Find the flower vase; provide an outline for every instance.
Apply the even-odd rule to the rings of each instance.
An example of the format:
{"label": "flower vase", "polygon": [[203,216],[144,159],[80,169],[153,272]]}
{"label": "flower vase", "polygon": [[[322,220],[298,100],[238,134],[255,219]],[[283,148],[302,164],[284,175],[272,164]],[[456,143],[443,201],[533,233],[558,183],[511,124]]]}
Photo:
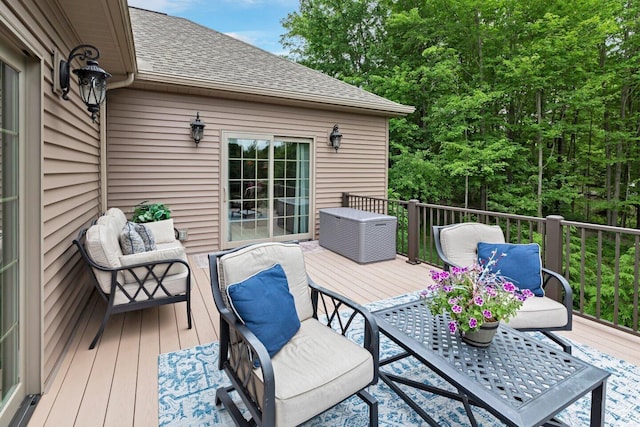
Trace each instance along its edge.
{"label": "flower vase", "polygon": [[473,346],[480,347],[488,347],[493,339],[497,331],[500,321],[493,321],[491,322],[486,322],[481,325],[479,330],[475,331],[464,332],[462,335],[462,340],[466,343]]}

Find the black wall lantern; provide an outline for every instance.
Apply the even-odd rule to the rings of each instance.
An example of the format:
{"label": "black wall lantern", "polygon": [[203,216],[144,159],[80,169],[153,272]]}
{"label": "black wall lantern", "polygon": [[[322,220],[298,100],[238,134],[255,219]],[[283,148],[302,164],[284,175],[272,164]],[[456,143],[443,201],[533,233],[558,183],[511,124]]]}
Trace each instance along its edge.
{"label": "black wall lantern", "polygon": [[334,125],[333,129],[329,136],[329,145],[331,145],[336,151],[337,152],[341,144],[341,140],[343,135],[340,133],[338,125],[336,125],[338,124]]}
{"label": "black wall lantern", "polygon": [[97,60],[100,54],[97,48],[91,45],[78,45],[70,53],[66,61],[61,60],[59,66],[59,80],[63,100],[69,100],[68,95],[70,88],[70,65],[72,60],[77,56],[81,60],[86,60],[86,65],[81,68],[72,70],[78,77],[81,97],[91,115],[91,119],[95,122],[96,114],[99,110],[100,104],[104,101],[106,93],[106,81],[112,75],[99,67]]}
{"label": "black wall lantern", "polygon": [[205,125],[200,119],[199,116],[199,112],[198,112],[195,120],[191,121],[190,125],[191,127],[191,131],[192,137],[196,145],[198,145],[203,136],[203,132]]}

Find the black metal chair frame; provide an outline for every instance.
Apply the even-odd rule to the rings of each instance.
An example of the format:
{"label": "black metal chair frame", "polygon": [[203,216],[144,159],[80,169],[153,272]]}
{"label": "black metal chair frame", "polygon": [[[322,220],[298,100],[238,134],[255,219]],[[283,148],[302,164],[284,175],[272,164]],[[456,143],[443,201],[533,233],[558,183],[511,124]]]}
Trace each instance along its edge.
{"label": "black metal chair frame", "polygon": [[[544,328],[517,328],[521,331],[539,331],[556,343],[561,346],[564,352],[571,354],[571,344],[566,340],[552,332],[562,330],[570,331],[572,327],[573,293],[571,286],[565,278],[559,273],[542,267],[543,281],[542,285],[543,289],[554,279],[561,284],[563,297],[561,302],[565,307],[567,311],[567,322],[564,326]],[[440,240],[440,236],[441,230],[458,224],[451,224],[443,226],[432,226],[435,247],[438,255],[444,264],[443,269],[448,271],[451,266],[460,267],[465,267],[457,265],[449,260],[443,251]]]}
{"label": "black metal chair frame", "polygon": [[[93,349],[101,336],[111,315],[157,306],[186,301],[188,328],[192,329],[191,302],[191,271],[188,263],[180,259],[171,259],[153,262],[142,263],[120,268],[108,268],[95,263],[88,254],[85,247],[87,229],[82,229],[77,238],[73,241],[89,269],[89,273],[99,294],[107,304],[107,308],[101,324],[88,349]],[[183,264],[186,268],[188,273],[186,277],[186,290],[184,294],[174,295],[169,292],[163,284],[163,282],[174,264]],[[118,274],[127,270],[139,285],[135,292],[127,291],[124,283],[118,282]],[[110,273],[110,293],[105,293],[96,276],[94,269]],[[113,304],[117,290],[127,297],[129,301],[125,303]],[[145,300],[137,300],[142,296],[146,296]],[[159,275],[157,266],[161,266]],[[155,281],[155,286],[151,285],[151,281]],[[127,283],[126,286],[130,286],[134,283]],[[144,273],[140,275],[141,269]]]}
{"label": "black metal chair frame", "polygon": [[[220,314],[220,346],[219,369],[224,370],[230,381],[232,386],[218,389],[216,393],[216,405],[223,405],[238,426],[256,426],[273,427],[275,423],[275,381],[271,359],[265,347],[258,339],[227,306],[219,287],[218,264],[219,257],[243,248],[237,248],[209,254],[211,285],[214,300]],[[379,353],[379,339],[378,328],[375,320],[368,310],[344,297],[315,283],[306,275],[311,294],[311,299],[314,312],[313,317],[345,336],[357,316],[364,318],[364,341],[363,346],[373,356],[374,368],[373,378],[369,385],[378,383]],[[369,409],[371,427],[378,427],[378,400],[363,388],[350,396],[357,395],[366,403]],[[250,370],[257,366],[261,369],[264,387],[262,400],[256,397],[255,386]],[[249,411],[251,418],[247,421],[242,415],[236,404],[230,396],[231,391],[236,391]],[[342,308],[353,311],[348,319],[344,319],[339,312]]]}

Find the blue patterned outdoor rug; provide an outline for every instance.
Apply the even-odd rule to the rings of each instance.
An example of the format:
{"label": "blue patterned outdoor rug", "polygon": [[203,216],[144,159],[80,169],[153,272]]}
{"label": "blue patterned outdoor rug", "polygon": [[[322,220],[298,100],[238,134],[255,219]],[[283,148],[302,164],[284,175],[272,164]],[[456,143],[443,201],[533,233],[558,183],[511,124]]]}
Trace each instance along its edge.
{"label": "blue patterned outdoor rug", "polygon": [[[215,342],[174,352],[159,355],[158,363],[159,407],[159,426],[183,427],[234,426],[224,407],[215,407],[215,389],[229,384],[225,374],[217,368],[219,345]],[[606,385],[606,426],[640,426],[640,367],[625,362],[586,346],[573,343],[573,355],[606,370],[611,373]],[[368,390],[379,400],[379,425],[387,427],[421,426],[427,424],[412,411],[387,385],[381,381]],[[368,425],[368,408],[358,397],[353,397],[304,424],[305,427],[356,427]],[[466,426],[470,425],[461,403],[443,397],[423,393],[407,388],[407,393],[417,400],[443,426]],[[385,367],[405,376],[425,381],[442,388],[449,387],[445,382],[419,364],[416,360],[409,358]],[[591,394],[589,393],[560,414],[558,418],[571,426],[579,427],[589,425]],[[480,426],[501,426],[497,419],[486,411],[474,407],[473,412]],[[375,310],[414,299],[416,295],[406,295],[368,305],[370,309]],[[381,358],[396,352],[395,345],[386,339],[381,339]]]}

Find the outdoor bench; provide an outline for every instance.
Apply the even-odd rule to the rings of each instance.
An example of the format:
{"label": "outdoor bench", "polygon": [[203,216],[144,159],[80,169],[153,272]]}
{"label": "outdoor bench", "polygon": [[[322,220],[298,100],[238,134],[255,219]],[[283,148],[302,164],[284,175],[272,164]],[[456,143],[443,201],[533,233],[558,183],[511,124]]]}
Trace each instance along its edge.
{"label": "outdoor bench", "polygon": [[123,253],[121,245],[121,236],[127,228],[134,228],[133,224],[128,222],[124,213],[119,208],[111,208],[88,228],[81,230],[74,242],[89,268],[91,278],[99,294],[108,305],[101,325],[89,348],[93,349],[104,330],[109,317],[114,314],[167,304],[186,301],[188,328],[192,327],[190,298],[191,284],[191,272],[184,246],[175,236],[172,219],[144,224],[146,233],[152,237],[152,246],[136,253]]}

